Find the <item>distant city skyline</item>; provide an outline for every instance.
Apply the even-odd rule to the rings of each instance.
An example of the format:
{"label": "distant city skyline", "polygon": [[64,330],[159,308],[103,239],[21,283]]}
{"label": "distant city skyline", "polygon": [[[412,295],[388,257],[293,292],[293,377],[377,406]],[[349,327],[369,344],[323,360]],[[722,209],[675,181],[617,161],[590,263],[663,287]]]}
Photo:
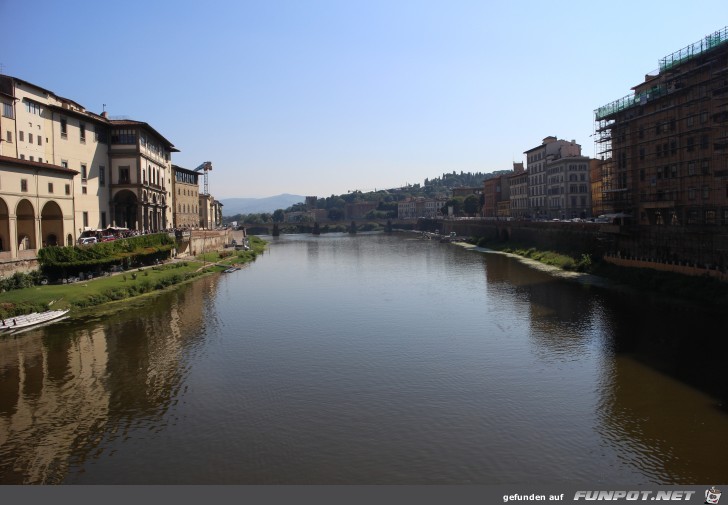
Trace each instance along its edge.
{"label": "distant city skyline", "polygon": [[181,150],[172,157],[174,164],[193,169],[204,161],[211,161],[210,192],[215,198],[264,197],[285,193],[323,196],[415,184],[448,172],[490,172],[509,169],[547,135],[578,142],[586,156],[594,156],[593,131],[594,110],[625,95],[658,65],[658,60],[724,27],[728,8],[720,1],[673,2],[612,2],[607,6],[590,2],[512,2],[493,4],[481,1],[321,2],[276,1],[210,2],[174,1],[109,3],[0,0],[6,51],[0,55],[1,72],[23,79],[81,104],[90,111],[147,122]]}

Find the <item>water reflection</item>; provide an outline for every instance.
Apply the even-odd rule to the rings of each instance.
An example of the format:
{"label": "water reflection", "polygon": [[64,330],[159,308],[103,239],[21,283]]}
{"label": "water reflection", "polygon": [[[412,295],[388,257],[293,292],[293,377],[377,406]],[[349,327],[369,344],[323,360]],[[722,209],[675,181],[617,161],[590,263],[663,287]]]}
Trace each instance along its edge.
{"label": "water reflection", "polygon": [[[104,446],[117,437],[124,437],[133,426],[147,425],[157,430],[165,428],[160,420],[171,403],[177,398],[186,370],[186,356],[202,338],[199,331],[205,310],[204,297],[209,296],[210,282],[199,282],[162,297],[133,304],[128,310],[109,318],[110,322],[90,320],[86,323],[70,320],[18,336],[5,336],[0,339],[0,483],[59,483],[73,467],[82,467],[89,456],[98,457],[104,450]],[[157,303],[171,308],[169,313],[156,310]]]}
{"label": "water reflection", "polygon": [[720,366],[727,344],[717,339],[726,317],[674,307],[646,297],[610,293],[558,280],[511,259],[406,236],[343,235],[280,237],[252,267],[213,279],[208,277],[164,296],[135,304],[117,314],[63,322],[16,338],[0,338],[0,482],[300,484],[535,483],[688,483],[718,481],[725,462],[728,418],[717,402],[725,377]]}

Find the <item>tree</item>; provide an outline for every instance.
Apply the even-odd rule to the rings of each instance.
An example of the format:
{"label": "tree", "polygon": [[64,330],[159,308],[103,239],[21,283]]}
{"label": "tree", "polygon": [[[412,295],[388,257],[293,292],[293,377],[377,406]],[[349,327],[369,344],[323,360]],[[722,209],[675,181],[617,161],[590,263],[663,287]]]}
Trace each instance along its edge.
{"label": "tree", "polygon": [[274,211],[272,218],[274,223],[281,223],[283,222],[285,218],[285,214],[283,210],[282,209],[278,209]]}
{"label": "tree", "polygon": [[466,197],[463,203],[463,211],[468,215],[473,216],[479,212],[479,205],[480,201],[477,195],[471,194]]}
{"label": "tree", "polygon": [[330,208],[328,212],[328,218],[333,221],[337,221],[343,218],[344,214],[343,210],[333,207],[335,208]]}
{"label": "tree", "polygon": [[464,201],[462,197],[455,197],[446,201],[445,205],[442,207],[441,211],[444,215],[448,215],[449,207],[453,207],[453,215],[458,216],[462,213],[463,209]]}

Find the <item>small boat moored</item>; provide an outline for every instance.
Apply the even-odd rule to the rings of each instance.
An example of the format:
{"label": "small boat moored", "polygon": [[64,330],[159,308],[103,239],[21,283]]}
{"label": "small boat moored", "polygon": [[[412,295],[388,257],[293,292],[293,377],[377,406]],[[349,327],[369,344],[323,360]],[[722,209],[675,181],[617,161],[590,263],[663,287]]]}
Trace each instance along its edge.
{"label": "small boat moored", "polygon": [[69,311],[69,309],[63,310],[53,310],[40,313],[33,313],[0,320],[0,333],[13,333],[19,330],[29,328],[56,320],[66,315]]}

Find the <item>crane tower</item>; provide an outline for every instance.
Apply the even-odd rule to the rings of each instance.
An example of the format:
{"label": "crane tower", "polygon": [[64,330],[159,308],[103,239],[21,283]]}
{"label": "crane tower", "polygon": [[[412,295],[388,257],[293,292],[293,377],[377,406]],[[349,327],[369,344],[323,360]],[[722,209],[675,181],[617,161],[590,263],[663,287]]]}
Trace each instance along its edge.
{"label": "crane tower", "polygon": [[193,170],[197,172],[203,171],[204,181],[204,188],[203,195],[209,195],[208,180],[208,172],[212,170],[212,165],[210,161],[206,161]]}

